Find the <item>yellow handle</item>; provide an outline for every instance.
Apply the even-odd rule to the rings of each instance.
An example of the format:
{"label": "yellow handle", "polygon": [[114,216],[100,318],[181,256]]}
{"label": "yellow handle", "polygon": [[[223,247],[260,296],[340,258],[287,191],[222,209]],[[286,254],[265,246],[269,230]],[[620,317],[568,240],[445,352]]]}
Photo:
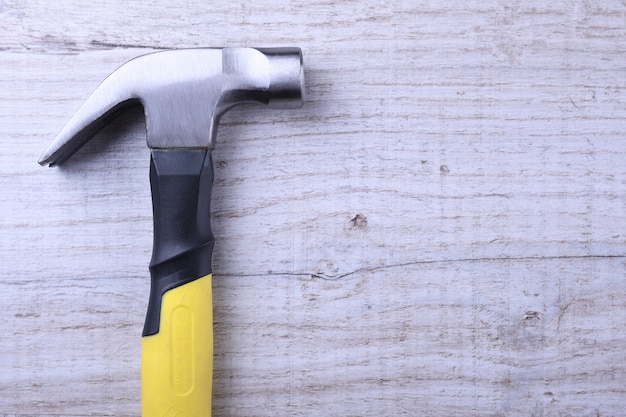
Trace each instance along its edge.
{"label": "yellow handle", "polygon": [[211,417],[213,354],[212,275],[210,274],[164,293],[162,301],[159,333],[142,338],[142,417]]}

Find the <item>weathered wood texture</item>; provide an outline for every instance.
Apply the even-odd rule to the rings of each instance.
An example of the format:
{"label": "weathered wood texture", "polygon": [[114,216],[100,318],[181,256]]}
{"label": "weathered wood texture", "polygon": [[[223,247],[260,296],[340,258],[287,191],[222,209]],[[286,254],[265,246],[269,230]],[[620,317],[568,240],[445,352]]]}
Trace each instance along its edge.
{"label": "weathered wood texture", "polygon": [[0,416],[138,416],[140,412],[140,336],[149,287],[147,269],[151,248],[151,216],[145,127],[141,109],[133,110],[107,127],[61,170],[37,167],[38,155],[97,84],[116,67],[136,55],[162,48],[233,45],[301,45],[305,54],[308,101],[301,111],[278,111],[252,107],[236,108],[223,119],[215,152],[216,178],[212,219],[217,241],[214,254],[215,354],[214,416],[615,416],[626,415],[626,6],[623,1],[523,1],[379,2],[375,1],[241,2],[104,2],[3,0],[0,7],[0,289],[4,317],[0,329]]}

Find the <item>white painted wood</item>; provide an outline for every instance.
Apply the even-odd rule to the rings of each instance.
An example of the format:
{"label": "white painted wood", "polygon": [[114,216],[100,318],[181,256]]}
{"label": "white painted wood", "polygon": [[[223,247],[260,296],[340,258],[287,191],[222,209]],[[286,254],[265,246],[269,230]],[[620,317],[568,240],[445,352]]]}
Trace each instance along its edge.
{"label": "white painted wood", "polygon": [[296,45],[304,48],[308,98],[306,108],[293,112],[241,106],[224,117],[214,155],[216,175],[212,220],[217,241],[214,254],[215,366],[214,416],[412,416],[416,415],[625,416],[626,394],[626,80],[626,3],[614,0],[600,2],[476,1],[382,3],[370,1],[280,3],[268,0],[251,2],[142,2],[4,1],[0,3],[0,284],[4,319],[0,328],[0,416],[138,416],[140,412],[140,336],[149,288],[147,268],[151,249],[151,215],[144,119],[140,110],[131,111],[107,127],[62,169],[44,169],[35,164],[40,153],[96,85],[120,64],[137,55],[161,48],[233,45]]}

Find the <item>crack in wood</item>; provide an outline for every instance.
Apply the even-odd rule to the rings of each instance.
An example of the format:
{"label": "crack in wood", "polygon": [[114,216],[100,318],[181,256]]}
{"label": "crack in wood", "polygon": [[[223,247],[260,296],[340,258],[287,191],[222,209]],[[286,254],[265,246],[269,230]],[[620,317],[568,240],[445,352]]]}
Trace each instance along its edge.
{"label": "crack in wood", "polygon": [[320,279],[328,281],[336,281],[356,274],[373,272],[396,268],[400,268],[409,266],[443,264],[468,263],[491,262],[503,262],[512,261],[516,262],[558,260],[578,260],[601,259],[626,259],[626,255],[561,255],[557,256],[536,256],[514,257],[489,257],[467,258],[410,261],[406,262],[371,267],[359,268],[345,273],[329,275],[322,272],[311,273],[301,272],[291,272],[269,271],[265,274],[256,274],[220,273],[215,275],[222,277],[252,277],[275,276],[306,277],[314,279]]}

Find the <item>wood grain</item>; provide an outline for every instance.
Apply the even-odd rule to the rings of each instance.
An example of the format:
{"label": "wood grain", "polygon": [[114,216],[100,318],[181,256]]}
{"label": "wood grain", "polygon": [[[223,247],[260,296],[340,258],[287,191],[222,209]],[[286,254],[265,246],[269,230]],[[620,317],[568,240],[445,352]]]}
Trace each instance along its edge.
{"label": "wood grain", "polygon": [[102,5],[68,0],[55,2],[3,0],[0,4],[0,290],[5,319],[0,328],[0,416],[140,416],[140,337],[149,289],[147,268],[152,240],[145,123],[141,109],[133,109],[106,127],[63,168],[48,170],[35,164],[40,153],[101,79],[130,58],[153,50],[221,45],[300,46],[304,50],[308,99],[302,111],[279,111],[245,105],[223,117],[214,154],[216,178],[212,211],[214,234],[215,373],[214,416],[519,416],[626,416],[626,62],[626,3],[612,0],[602,2],[476,1],[382,3],[370,1],[248,2],[106,2]]}

